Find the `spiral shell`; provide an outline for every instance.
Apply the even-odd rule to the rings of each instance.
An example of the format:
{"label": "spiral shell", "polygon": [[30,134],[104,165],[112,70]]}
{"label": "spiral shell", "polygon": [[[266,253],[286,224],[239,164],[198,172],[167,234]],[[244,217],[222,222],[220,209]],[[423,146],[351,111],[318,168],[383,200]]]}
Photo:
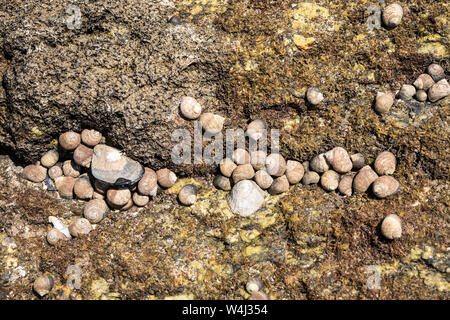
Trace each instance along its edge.
{"label": "spiral shell", "polygon": [[329,166],[325,158],[324,154],[319,154],[312,159],[309,164],[310,170],[312,170],[318,173],[322,173],[327,171],[328,169],[329,171]]}
{"label": "spiral shell", "polygon": [[237,166],[234,162],[234,161],[228,158],[224,158],[220,163],[219,167],[221,172],[223,176],[227,177],[231,177],[233,171]]}
{"label": "spiral shell", "polygon": [[418,90],[427,90],[433,86],[435,82],[429,74],[421,74],[416,80],[413,84],[416,88]]}
{"label": "spiral shell", "polygon": [[400,238],[402,234],[402,225],[400,217],[395,214],[388,214],[384,219],[381,225],[381,231],[384,237],[391,240]]}
{"label": "spiral shell", "polygon": [[101,142],[103,136],[102,135],[99,131],[86,129],[82,131],[81,135],[81,139],[84,144],[90,147],[94,147],[95,146]]}
{"label": "spiral shell", "polygon": [[249,279],[246,284],[246,288],[247,292],[251,294],[255,292],[260,291],[262,290],[264,285],[263,284],[262,280],[257,278],[249,278]]}
{"label": "spiral shell", "polygon": [[403,8],[398,4],[391,4],[384,9],[382,16],[383,23],[388,27],[390,28],[394,28],[400,24],[402,20],[403,14]]}
{"label": "spiral shell", "polygon": [[94,199],[89,201],[86,205],[83,210],[83,214],[84,216],[90,223],[95,224],[99,223],[107,214],[109,210],[107,204],[104,200],[100,199]]}
{"label": "spiral shell", "polygon": [[427,73],[433,78],[433,80],[437,82],[441,80],[445,77],[445,70],[438,64],[434,64],[436,63],[429,65],[427,69]]}
{"label": "spiral shell", "polygon": [[288,160],[286,166],[286,171],[285,173],[286,177],[291,185],[293,185],[299,183],[303,177],[304,173],[304,168],[302,164],[300,162],[292,160]]}
{"label": "spiral shell", "polygon": [[411,99],[416,93],[416,88],[412,85],[406,84],[401,87],[401,88],[398,95],[399,97],[400,98],[407,101]]}
{"label": "spiral shell", "polygon": [[63,174],[63,172],[60,165],[54,165],[56,166],[52,166],[49,170],[48,168],[48,174],[50,178],[54,180],[58,177],[62,176]]}
{"label": "spiral shell", "polygon": [[247,128],[246,134],[253,140],[256,141],[267,135],[267,125],[265,121],[260,119],[253,120],[255,121],[250,122]]}
{"label": "spiral shell", "polygon": [[181,114],[186,118],[192,120],[196,119],[201,115],[202,109],[201,105],[199,104],[195,98],[186,96],[181,99],[180,110]]}
{"label": "spiral shell", "polygon": [[268,192],[273,195],[280,194],[289,191],[289,182],[286,176],[284,175],[282,175],[282,176],[275,179],[270,187],[269,186]]}
{"label": "spiral shell", "polygon": [[206,133],[212,134],[216,134],[220,132],[221,132],[222,129],[224,124],[225,118],[222,117],[209,112],[201,114],[200,119],[199,119],[202,126]]}
{"label": "spiral shell", "polygon": [[131,199],[131,192],[129,189],[125,188],[121,188],[119,189],[109,189],[106,194],[107,199],[109,204],[114,208],[116,209],[120,209],[124,207]]}
{"label": "spiral shell", "polygon": [[375,106],[375,110],[379,113],[385,113],[389,111],[392,106],[394,102],[394,97],[392,93],[388,92],[384,93],[382,92],[378,92],[376,97]]}
{"label": "spiral shell", "polygon": [[94,189],[91,184],[90,181],[88,174],[84,174],[82,175],[76,179],[75,184],[74,182],[73,193],[78,197],[76,198],[87,200],[87,199],[91,199],[93,197]]}
{"label": "spiral shell", "polygon": [[352,161],[351,161],[350,157],[345,149],[341,147],[336,147],[331,150],[325,153],[325,157],[328,162],[336,172],[341,173],[346,173],[350,171],[352,169],[353,165]]}
{"label": "spiral shell", "polygon": [[323,94],[319,88],[315,87],[311,87],[307,89],[306,96],[308,102],[312,105],[317,105],[323,101],[324,99],[324,98]]}
{"label": "spiral shell", "polygon": [[399,182],[394,178],[391,176],[381,176],[374,181],[372,185],[372,190],[376,197],[381,198],[385,198],[396,193],[399,190],[400,186]]}
{"label": "spiral shell", "polygon": [[73,219],[74,220],[70,223],[69,228],[70,234],[75,237],[80,237],[78,236],[86,235],[91,231],[93,230],[91,223],[85,218],[77,217]]}
{"label": "spiral shell", "polygon": [[169,188],[173,186],[176,182],[177,181],[177,177],[175,173],[166,168],[162,169],[161,169],[156,172],[157,176],[157,181],[161,187],[165,188]]}
{"label": "spiral shell", "polygon": [[360,170],[365,164],[365,160],[364,156],[360,153],[357,153],[350,156],[350,158],[351,160],[353,165],[352,170]]}
{"label": "spiral shell", "polygon": [[126,211],[132,208],[133,207],[133,203],[134,203],[132,198],[130,198],[128,202],[122,207],[121,206],[120,211]]}
{"label": "spiral shell", "polygon": [[178,195],[178,198],[180,202],[184,205],[189,206],[194,204],[196,200],[198,191],[198,189],[195,185],[191,184],[188,184],[181,189]]}
{"label": "spiral shell", "polygon": [[68,151],[71,151],[75,149],[81,142],[81,138],[80,134],[77,133],[72,131],[69,131],[64,133],[59,136],[59,143],[62,148]]}
{"label": "spiral shell", "polygon": [[64,234],[57,229],[56,228],[52,228],[52,229],[48,231],[46,238],[49,244],[54,245],[55,245],[60,241],[65,241],[69,240]]}
{"label": "spiral shell", "polygon": [[264,170],[260,170],[256,172],[254,178],[255,181],[261,189],[267,189],[271,186],[273,182],[273,178]]}
{"label": "spiral shell", "polygon": [[442,79],[436,83],[429,89],[428,93],[428,97],[431,102],[435,102],[443,98],[444,98],[450,94],[450,86],[446,79]]}
{"label": "spiral shell", "polygon": [[233,151],[233,161],[238,165],[249,164],[250,162],[250,156],[248,152],[244,149],[239,148]]}
{"label": "spiral shell", "polygon": [[57,150],[56,150],[53,149],[48,151],[42,156],[40,161],[42,166],[49,168],[53,166],[58,162],[59,158],[59,154]]}
{"label": "spiral shell", "polygon": [[75,149],[73,156],[74,162],[79,165],[83,167],[89,168],[90,166],[93,154],[93,149],[87,147],[81,144]]}
{"label": "spiral shell", "polygon": [[332,191],[337,189],[339,185],[339,178],[340,178],[338,173],[332,170],[329,170],[324,173],[323,174],[320,179],[321,186],[327,191]]}
{"label": "spiral shell", "polygon": [[143,177],[142,177],[137,186],[138,191],[141,195],[152,196],[156,196],[157,192],[157,175],[155,171],[151,169],[146,167],[145,170]]}
{"label": "spiral shell", "polygon": [[34,281],[33,285],[33,289],[40,297],[44,296],[49,293],[52,289],[54,285],[54,281],[53,277],[47,274],[39,277]]}
{"label": "spiral shell", "polygon": [[242,165],[238,165],[232,174],[232,179],[234,183],[236,183],[242,180],[249,180],[253,178],[255,174],[255,172],[251,164],[243,164]]}
{"label": "spiral shell", "polygon": [[73,195],[73,190],[76,179],[72,177],[68,176],[60,176],[62,177],[58,177],[54,180],[56,188],[62,198],[71,199],[72,199]]}
{"label": "spiral shell", "polygon": [[142,207],[148,204],[149,200],[150,200],[149,196],[145,195],[142,195],[137,192],[134,192],[132,197],[133,203],[137,206]]}
{"label": "spiral shell", "polygon": [[28,165],[23,169],[22,173],[22,177],[28,180],[36,183],[41,182],[45,180],[47,176],[47,170],[45,167],[38,165]]}
{"label": "spiral shell", "polygon": [[353,188],[355,193],[362,193],[367,191],[371,185],[378,177],[377,173],[374,171],[372,169],[369,165],[367,165],[362,168],[359,171],[356,175],[353,180]]}
{"label": "spiral shell", "polygon": [[352,189],[353,181],[355,174],[356,173],[347,173],[349,174],[345,174],[341,179],[338,186],[338,191],[342,194],[346,196],[351,196],[352,194]]}
{"label": "spiral shell", "polygon": [[302,183],[306,185],[315,184],[317,184],[320,180],[320,175],[314,171],[306,171],[302,179]]}
{"label": "spiral shell", "polygon": [[278,177],[281,176],[285,173],[286,167],[286,162],[284,158],[281,154],[277,153],[272,153],[266,157],[266,161],[265,166],[266,164],[266,170],[270,175]]}
{"label": "spiral shell", "polygon": [[65,161],[64,162],[62,168],[65,176],[68,176],[76,178],[77,177],[80,175],[80,168],[78,164],[71,160],[67,160]]}
{"label": "spiral shell", "polygon": [[218,189],[225,191],[230,191],[231,189],[231,182],[229,178],[219,174],[219,175],[216,176],[213,181],[213,185]]}
{"label": "spiral shell", "polygon": [[388,151],[384,151],[379,154],[376,159],[374,165],[375,171],[380,175],[390,175],[394,173],[396,168],[396,159],[394,155],[390,152]]}

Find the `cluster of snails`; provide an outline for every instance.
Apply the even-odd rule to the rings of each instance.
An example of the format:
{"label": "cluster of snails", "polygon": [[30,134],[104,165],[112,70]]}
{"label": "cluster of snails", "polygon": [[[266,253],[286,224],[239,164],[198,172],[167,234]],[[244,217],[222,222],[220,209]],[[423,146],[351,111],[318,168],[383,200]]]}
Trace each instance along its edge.
{"label": "cluster of snails", "polygon": [[[429,65],[426,73],[419,75],[412,85],[408,84],[404,84],[398,92],[397,97],[405,101],[408,101],[414,98],[418,101],[421,102],[429,101],[433,103],[448,96],[450,93],[450,85],[445,78],[445,70],[438,64],[434,63]],[[375,101],[375,110],[380,113],[385,113],[389,111],[394,102],[395,94],[388,91],[386,92],[378,92]]]}
{"label": "cluster of snails", "polygon": [[[83,210],[83,217],[75,217],[67,227],[55,217],[51,221],[54,226],[47,234],[47,241],[53,245],[62,240],[69,240],[71,236],[76,237],[87,234],[93,229],[93,225],[97,224],[109,213],[110,209],[125,211],[130,209],[134,205],[142,208],[150,201],[150,197],[156,197],[159,188],[169,188],[175,184],[177,177],[173,172],[166,168],[156,171],[149,168],[144,168],[136,162],[136,167],[143,172],[135,174],[137,178],[128,185],[119,185],[109,184],[95,178],[91,166],[94,151],[108,148],[114,151],[115,149],[102,144],[105,140],[99,131],[84,129],[81,134],[71,131],[61,134],[59,138],[59,144],[62,149],[61,156],[70,158],[60,163],[60,154],[57,150],[53,149],[45,153],[39,162],[24,168],[22,174],[24,178],[33,182],[45,182],[49,190],[57,190],[60,196],[67,199],[75,198],[88,201]],[[117,151],[118,157],[122,155]]]}

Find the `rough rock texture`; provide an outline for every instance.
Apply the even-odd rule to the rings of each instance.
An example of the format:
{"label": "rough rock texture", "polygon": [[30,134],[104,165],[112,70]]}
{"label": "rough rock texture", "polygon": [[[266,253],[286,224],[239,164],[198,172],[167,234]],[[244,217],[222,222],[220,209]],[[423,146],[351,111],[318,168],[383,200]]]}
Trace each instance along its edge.
{"label": "rough rock texture", "polygon": [[[67,0],[10,0],[0,2],[0,72],[4,77],[0,90],[0,145],[21,167],[34,162],[54,144],[62,131],[95,128],[105,135],[107,144],[125,150],[127,155],[156,170],[167,165],[181,177],[199,174],[197,179],[182,179],[142,209],[125,213],[110,213],[89,235],[50,247],[44,236],[49,229],[48,216],[54,215],[68,222],[83,211],[82,201],[58,199],[56,195],[19,178],[20,170],[5,156],[0,161],[0,298],[37,299],[31,289],[34,279],[44,271],[55,276],[56,286],[45,299],[84,298],[121,298],[152,299],[159,298],[236,299],[249,298],[244,288],[249,275],[262,278],[270,298],[291,299],[449,299],[448,213],[450,154],[448,139],[449,97],[432,104],[396,101],[388,114],[376,115],[372,104],[377,91],[398,91],[403,84],[411,84],[433,62],[438,62],[448,71],[449,3],[420,0],[398,1],[406,10],[401,24],[393,30],[380,29],[368,32],[366,11],[370,1],[254,1],[196,0],[168,1],[129,0],[71,1],[81,9],[82,29],[71,30],[65,25]],[[170,161],[170,133],[176,127],[193,127],[177,113],[183,95],[195,96],[205,109],[226,117],[225,128],[246,127],[247,122],[261,117],[271,128],[281,129],[281,152],[286,159],[305,161],[338,145],[352,154],[360,151],[371,165],[379,152],[389,149],[399,161],[395,177],[404,188],[389,199],[378,200],[368,193],[344,198],[333,192],[327,193],[315,185],[294,187],[284,195],[270,197],[263,208],[248,219],[233,214],[227,204],[227,193],[211,187],[212,177],[201,174],[214,169],[206,166],[173,166]],[[391,212],[400,216],[404,229],[401,238],[391,243],[380,235],[380,222]],[[176,200],[176,192],[187,183],[195,183],[200,189],[197,202],[191,207],[181,207]],[[305,105],[304,94],[309,86],[319,86],[326,98],[317,109]],[[66,268],[76,264],[82,269],[81,289],[70,289],[67,284]],[[369,286],[370,275],[380,274],[380,289]],[[174,13],[180,17],[182,25],[166,23]]]}

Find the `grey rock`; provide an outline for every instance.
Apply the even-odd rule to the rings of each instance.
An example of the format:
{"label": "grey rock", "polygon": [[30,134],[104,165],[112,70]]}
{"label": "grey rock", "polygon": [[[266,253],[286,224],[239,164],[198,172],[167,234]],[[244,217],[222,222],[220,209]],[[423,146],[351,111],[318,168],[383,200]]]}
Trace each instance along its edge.
{"label": "grey rock", "polygon": [[264,202],[265,194],[263,190],[253,181],[247,180],[243,180],[235,184],[230,193],[228,201],[232,212],[241,216],[246,217],[251,215],[261,208]]}

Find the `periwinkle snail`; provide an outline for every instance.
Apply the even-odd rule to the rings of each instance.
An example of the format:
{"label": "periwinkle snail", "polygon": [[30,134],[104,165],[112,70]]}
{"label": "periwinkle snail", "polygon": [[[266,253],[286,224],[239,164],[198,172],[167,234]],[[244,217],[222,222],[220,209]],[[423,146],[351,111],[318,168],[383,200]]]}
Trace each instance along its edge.
{"label": "periwinkle snail", "polygon": [[318,87],[311,87],[307,89],[306,96],[308,102],[312,105],[317,105],[321,103],[324,99],[323,93],[321,91]]}
{"label": "periwinkle snail", "polygon": [[53,149],[48,151],[42,156],[40,161],[42,166],[49,168],[53,166],[58,162],[59,158],[59,154],[57,150],[56,150]]}
{"label": "periwinkle snail", "polygon": [[157,177],[157,181],[161,187],[165,188],[169,188],[173,186],[176,182],[177,181],[177,177],[175,173],[170,170],[166,168],[162,169],[161,169],[156,172]]}
{"label": "periwinkle snail", "polygon": [[289,189],[289,182],[285,175],[282,175],[274,180],[270,187],[269,186],[268,192],[273,195],[280,194],[288,191]]}
{"label": "periwinkle snail", "polygon": [[358,193],[362,193],[367,191],[371,185],[378,177],[377,173],[368,165],[367,165],[362,168],[359,171],[356,175],[353,180],[353,186],[354,192]]}
{"label": "periwinkle snail", "polygon": [[215,134],[220,133],[222,129],[224,124],[225,118],[222,117],[209,112],[201,114],[200,119],[199,119],[203,128],[207,133],[211,134]]}
{"label": "periwinkle snail", "polygon": [[85,218],[77,217],[73,219],[74,220],[70,223],[69,228],[70,234],[74,237],[78,237],[89,234],[93,229],[91,223]]}
{"label": "periwinkle snail", "polygon": [[198,191],[198,189],[195,185],[191,184],[188,184],[181,189],[178,195],[178,198],[180,202],[184,205],[189,206],[194,204],[196,200]]}
{"label": "periwinkle snail", "polygon": [[84,216],[90,223],[95,224],[99,223],[106,215],[109,210],[107,204],[104,200],[100,199],[93,199],[88,202],[84,208],[83,213]]}
{"label": "periwinkle snail", "polygon": [[266,157],[266,161],[265,164],[266,166],[266,170],[270,175],[278,177],[283,175],[286,169],[286,162],[284,158],[281,154],[277,153],[272,153]]}
{"label": "periwinkle snail", "polygon": [[101,133],[95,130],[90,130],[86,129],[82,131],[81,135],[81,139],[82,141],[86,146],[93,147],[100,143],[103,137]]}
{"label": "periwinkle snail", "polygon": [[384,219],[381,225],[381,231],[384,237],[385,237],[390,240],[392,240],[400,238],[402,234],[402,228],[401,219],[395,214],[388,214]]}
{"label": "periwinkle snail", "polygon": [[399,182],[394,178],[391,176],[382,176],[380,177],[379,177],[373,182],[372,187],[373,193],[379,198],[385,198],[396,193],[399,190],[400,186]]}
{"label": "periwinkle snail", "polygon": [[42,275],[35,279],[34,283],[33,284],[33,290],[41,297],[42,297],[48,294],[52,289],[54,285],[54,281],[53,277],[47,274],[46,275]]}
{"label": "periwinkle snail", "polygon": [[71,151],[75,149],[81,142],[81,138],[80,134],[77,133],[72,131],[68,131],[60,135],[59,139],[59,143],[62,148],[68,151]]}
{"label": "periwinkle snail", "polygon": [[234,161],[228,158],[224,158],[220,163],[220,171],[224,177],[231,177],[232,174],[234,170],[237,166],[234,162]]}
{"label": "periwinkle snail", "polygon": [[386,7],[383,11],[382,18],[384,24],[389,28],[394,28],[398,26],[401,22],[403,17],[403,8],[398,4],[391,4]]}
{"label": "periwinkle snail", "polygon": [[69,240],[62,232],[55,228],[52,228],[52,229],[48,231],[46,238],[49,244],[54,245],[55,245],[60,241],[65,241]]}
{"label": "periwinkle snail", "polygon": [[202,109],[201,105],[199,104],[195,98],[186,96],[181,99],[180,110],[181,114],[186,118],[190,120],[192,120],[196,119],[201,115]]}
{"label": "periwinkle snail", "polygon": [[44,167],[40,165],[28,165],[23,169],[22,174],[23,177],[28,180],[36,183],[41,182],[45,180],[47,175],[47,169]]}
{"label": "periwinkle snail", "polygon": [[378,92],[376,97],[375,106],[375,110],[379,113],[385,113],[389,111],[392,106],[394,102],[394,97],[392,93],[388,92]]}
{"label": "periwinkle snail", "polygon": [[249,278],[248,282],[246,284],[246,291],[251,294],[255,292],[260,291],[263,289],[263,282],[258,278]]}
{"label": "periwinkle snail", "polygon": [[131,198],[131,191],[127,188],[120,188],[116,189],[109,189],[106,194],[106,198],[107,198],[109,204],[113,206],[115,209],[119,209],[126,205],[130,200]]}
{"label": "periwinkle snail", "polygon": [[352,169],[353,165],[352,161],[351,161],[350,157],[345,149],[341,147],[336,147],[331,150],[325,153],[325,157],[328,162],[337,173],[346,173],[350,171]]}

